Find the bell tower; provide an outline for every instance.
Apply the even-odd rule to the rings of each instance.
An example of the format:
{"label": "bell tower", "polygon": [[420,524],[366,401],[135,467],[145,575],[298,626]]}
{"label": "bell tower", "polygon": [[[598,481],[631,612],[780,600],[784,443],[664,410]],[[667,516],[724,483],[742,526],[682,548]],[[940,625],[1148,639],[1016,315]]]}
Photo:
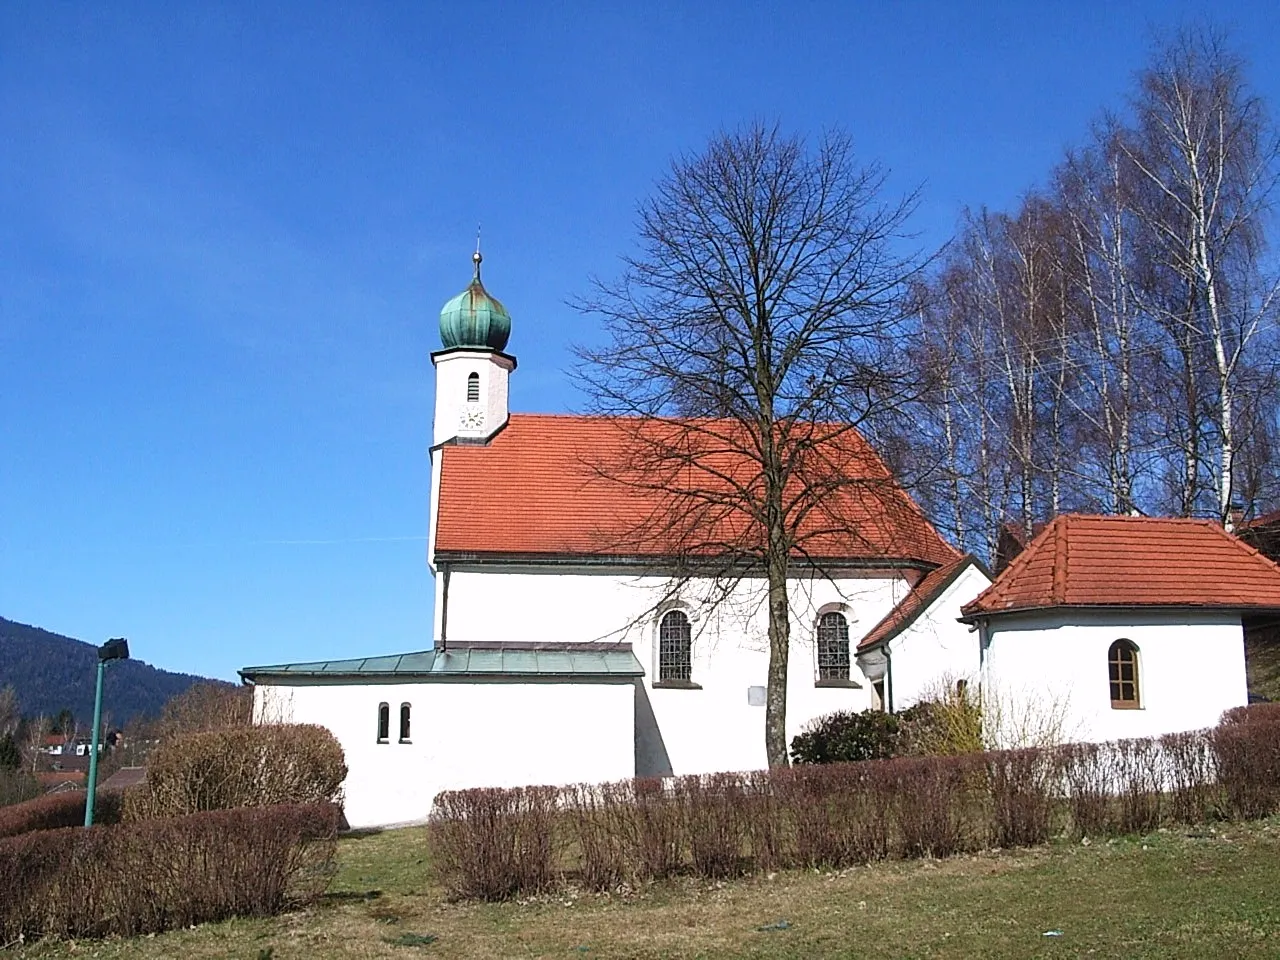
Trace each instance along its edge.
{"label": "bell tower", "polygon": [[516,368],[516,358],[503,352],[510,337],[511,319],[504,306],[485,290],[480,278],[481,254],[478,249],[473,256],[474,277],[468,288],[445,304],[440,315],[440,334],[443,348],[430,355],[436,370],[436,393],[432,444],[437,445],[453,440],[484,442],[506,424],[509,413],[508,375]]}

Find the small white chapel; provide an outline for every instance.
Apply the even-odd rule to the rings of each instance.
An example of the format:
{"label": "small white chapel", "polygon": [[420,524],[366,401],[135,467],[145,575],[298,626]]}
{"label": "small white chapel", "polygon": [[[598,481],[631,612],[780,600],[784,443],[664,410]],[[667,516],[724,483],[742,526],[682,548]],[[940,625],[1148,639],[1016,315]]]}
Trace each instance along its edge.
{"label": "small white chapel", "polygon": [[[518,363],[506,350],[512,326],[509,314],[481,283],[479,252],[470,286],[445,304],[440,316],[441,349],[432,354],[436,377],[428,563],[435,580],[434,643],[428,650],[346,660],[245,667],[240,676],[254,686],[257,721],[319,723],[331,729],[345,750],[349,773],[344,788],[347,821],[355,828],[425,820],[437,792],[445,789],[538,783],[553,784],[763,768],[768,642],[762,580],[741,579],[729,597],[709,606],[696,576],[672,592],[673,557],[623,547],[618,527],[637,514],[634,491],[609,486],[584,465],[588,457],[623,441],[618,423],[602,417],[510,413],[509,399]],[[902,709],[929,690],[938,677],[975,677],[979,667],[978,633],[960,620],[961,610],[992,582],[980,563],[949,546],[905,493],[893,486],[894,509],[864,518],[846,535],[826,535],[793,563],[787,722],[789,740],[812,719],[835,710]],[[888,473],[863,440],[865,469]]]}

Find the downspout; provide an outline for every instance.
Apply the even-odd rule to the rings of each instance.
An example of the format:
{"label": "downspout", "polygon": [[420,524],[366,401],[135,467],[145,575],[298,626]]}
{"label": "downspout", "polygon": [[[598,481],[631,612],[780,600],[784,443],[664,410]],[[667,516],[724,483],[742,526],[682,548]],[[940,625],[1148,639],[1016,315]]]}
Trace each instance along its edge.
{"label": "downspout", "polygon": [[446,562],[440,565],[442,580],[442,592],[441,613],[440,634],[438,650],[444,652],[447,646],[447,618],[450,576],[450,567]]}
{"label": "downspout", "polygon": [[892,670],[891,643],[885,643],[883,648],[886,661],[885,683],[886,701],[886,712],[890,714],[894,713],[893,704],[893,691]]}

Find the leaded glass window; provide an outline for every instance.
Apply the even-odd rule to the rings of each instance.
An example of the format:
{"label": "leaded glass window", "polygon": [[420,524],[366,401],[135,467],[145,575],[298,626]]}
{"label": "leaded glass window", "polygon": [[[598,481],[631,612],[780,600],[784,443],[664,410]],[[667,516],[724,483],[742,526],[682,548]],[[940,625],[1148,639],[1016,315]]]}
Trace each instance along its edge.
{"label": "leaded glass window", "polygon": [[1138,669],[1138,648],[1128,639],[1121,639],[1114,642],[1109,649],[1108,658],[1110,689],[1110,695],[1113,708],[1136,708],[1140,706]]}
{"label": "leaded glass window", "polygon": [[850,676],[850,655],[848,625],[845,616],[838,612],[829,612],[822,615],[819,621],[817,650],[818,658],[818,680],[848,680]]}
{"label": "leaded glass window", "polygon": [[673,610],[666,613],[661,620],[659,632],[659,681],[691,682],[691,626],[687,615],[679,610]]}

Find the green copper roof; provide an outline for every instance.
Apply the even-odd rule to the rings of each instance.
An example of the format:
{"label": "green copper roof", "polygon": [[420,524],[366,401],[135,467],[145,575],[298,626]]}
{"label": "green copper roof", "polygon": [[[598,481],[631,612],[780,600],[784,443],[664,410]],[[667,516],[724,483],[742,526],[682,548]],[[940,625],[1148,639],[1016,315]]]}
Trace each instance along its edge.
{"label": "green copper roof", "polygon": [[645,675],[629,645],[581,643],[546,646],[458,646],[439,652],[434,650],[369,658],[247,667],[238,672],[247,680],[335,679],[403,680],[413,682],[465,679],[571,678],[577,680],[624,680]]}
{"label": "green copper roof", "polygon": [[506,347],[511,331],[511,319],[504,306],[486,291],[480,279],[481,255],[478,250],[473,256],[475,267],[473,280],[467,289],[447,302],[440,312],[440,334],[444,348],[467,347],[501,351]]}

